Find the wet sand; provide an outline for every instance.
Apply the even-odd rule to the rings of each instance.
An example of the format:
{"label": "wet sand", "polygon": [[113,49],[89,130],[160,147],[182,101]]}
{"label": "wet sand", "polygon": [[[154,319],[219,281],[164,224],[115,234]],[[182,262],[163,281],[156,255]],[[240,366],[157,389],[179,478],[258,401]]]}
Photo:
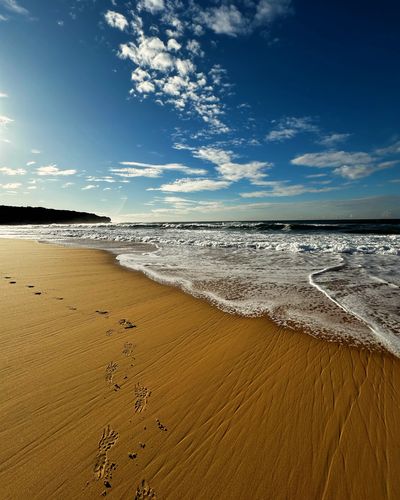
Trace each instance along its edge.
{"label": "wet sand", "polygon": [[228,315],[202,301],[116,265],[113,256],[101,251],[58,247],[25,241],[0,240],[0,443],[0,497],[8,499],[31,498],[97,498],[102,495],[113,498],[204,499],[400,499],[400,361],[387,353],[367,351],[319,340],[303,333],[278,327],[265,318],[249,319]]}

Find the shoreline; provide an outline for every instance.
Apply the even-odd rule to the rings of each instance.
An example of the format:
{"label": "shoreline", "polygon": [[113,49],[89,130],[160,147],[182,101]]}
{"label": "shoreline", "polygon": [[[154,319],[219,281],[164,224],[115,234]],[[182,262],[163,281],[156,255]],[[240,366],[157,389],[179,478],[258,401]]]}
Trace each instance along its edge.
{"label": "shoreline", "polygon": [[3,239],[0,244],[0,271],[2,334],[1,393],[6,395],[1,404],[3,448],[0,453],[0,474],[6,499],[30,495],[34,498],[97,498],[104,492],[113,498],[133,498],[137,489],[153,488],[158,498],[293,498],[399,498],[400,490],[398,478],[400,430],[400,391],[395,384],[400,375],[400,360],[386,352],[370,351],[318,339],[308,334],[280,327],[265,318],[245,318],[222,312],[203,299],[193,298],[178,288],[157,283],[137,271],[130,270],[117,263],[113,255],[107,251],[40,244],[32,241]]}

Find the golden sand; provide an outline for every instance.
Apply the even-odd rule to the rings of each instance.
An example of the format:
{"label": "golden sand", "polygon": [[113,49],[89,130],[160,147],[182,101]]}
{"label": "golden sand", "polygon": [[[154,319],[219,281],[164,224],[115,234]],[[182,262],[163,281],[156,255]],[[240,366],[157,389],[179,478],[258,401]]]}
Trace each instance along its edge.
{"label": "golden sand", "polygon": [[102,494],[115,499],[153,498],[170,499],[400,499],[400,362],[391,355],[352,348],[315,339],[303,333],[282,329],[265,319],[247,319],[228,315],[204,302],[115,265],[111,255],[99,251],[63,248],[24,241],[0,240],[0,498],[11,499],[29,498],[54,499],[98,498]]}

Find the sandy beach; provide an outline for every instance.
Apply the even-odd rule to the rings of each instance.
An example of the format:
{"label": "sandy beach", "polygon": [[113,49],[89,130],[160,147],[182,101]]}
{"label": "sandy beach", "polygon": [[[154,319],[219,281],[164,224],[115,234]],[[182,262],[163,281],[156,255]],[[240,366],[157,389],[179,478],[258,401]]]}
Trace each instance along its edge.
{"label": "sandy beach", "polygon": [[1,499],[97,498],[102,495],[113,498],[207,499],[400,499],[400,361],[391,355],[330,343],[293,330],[280,328],[265,318],[251,319],[230,315],[177,289],[163,286],[117,265],[112,255],[101,251],[57,247],[28,241],[0,240],[0,312],[1,316],[0,357],[0,469]]}

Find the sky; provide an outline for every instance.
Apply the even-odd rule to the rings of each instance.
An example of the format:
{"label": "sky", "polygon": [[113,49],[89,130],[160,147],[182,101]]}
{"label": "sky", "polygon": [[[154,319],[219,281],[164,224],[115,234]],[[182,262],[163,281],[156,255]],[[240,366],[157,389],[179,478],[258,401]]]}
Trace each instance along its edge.
{"label": "sky", "polygon": [[400,217],[400,5],[394,0],[373,1],[249,0],[207,1],[189,0],[0,0],[0,204],[37,206],[88,211],[110,216],[115,221],[271,220]]}

